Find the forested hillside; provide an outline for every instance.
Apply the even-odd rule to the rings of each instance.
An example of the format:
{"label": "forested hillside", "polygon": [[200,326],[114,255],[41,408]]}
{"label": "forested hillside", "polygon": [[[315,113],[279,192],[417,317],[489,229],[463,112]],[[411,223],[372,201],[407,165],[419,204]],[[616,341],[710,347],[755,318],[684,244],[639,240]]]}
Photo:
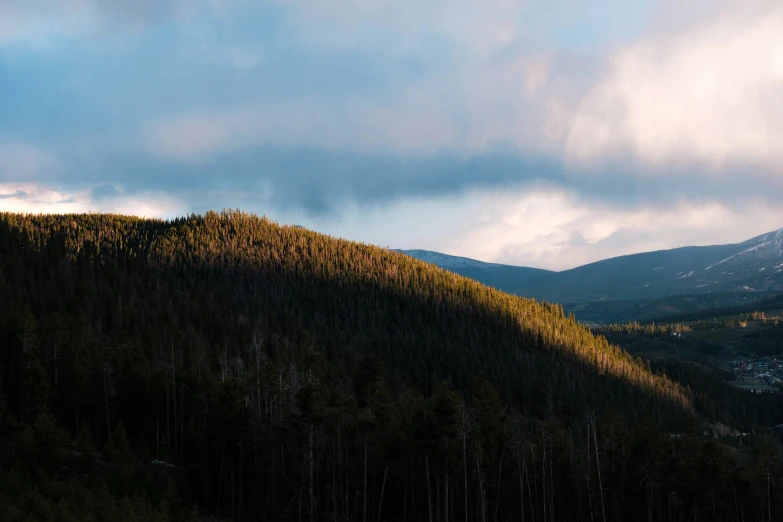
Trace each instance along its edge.
{"label": "forested hillside", "polygon": [[[241,520],[482,520],[691,520],[697,512],[710,519],[771,520],[783,515],[780,462],[776,447],[760,434],[741,448],[702,439],[693,393],[563,315],[561,307],[508,295],[399,253],[333,238],[233,211],[166,221],[104,215],[32,216],[0,214],[0,341],[2,350],[1,429],[0,509],[14,520],[96,519],[183,520],[213,514]],[[666,431],[687,433],[674,439]]]}

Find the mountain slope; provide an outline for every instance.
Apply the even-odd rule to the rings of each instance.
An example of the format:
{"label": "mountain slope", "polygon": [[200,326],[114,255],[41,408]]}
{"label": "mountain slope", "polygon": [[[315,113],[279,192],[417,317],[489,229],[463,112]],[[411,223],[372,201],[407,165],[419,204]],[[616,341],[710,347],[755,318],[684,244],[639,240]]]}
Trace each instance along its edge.
{"label": "mountain slope", "polygon": [[397,250],[397,251],[423,261],[478,281],[491,287],[505,291],[509,289],[526,287],[532,285],[539,285],[557,273],[549,270],[483,262],[463,257],[453,256],[425,250]]}
{"label": "mountain slope", "polygon": [[514,291],[559,302],[571,302],[604,299],[654,299],[672,295],[723,292],[780,291],[783,279],[783,229],[737,244],[699,247],[689,247],[623,256],[593,263],[558,273],[557,277],[541,283],[517,287]]}
{"label": "mountain slope", "polygon": [[[436,381],[445,380],[458,389],[466,389],[473,375],[485,371],[504,392],[504,397],[531,414],[540,415],[556,367],[572,376],[554,391],[555,406],[562,413],[581,413],[610,387],[638,400],[624,405],[628,413],[641,411],[659,400],[688,403],[681,389],[652,375],[640,363],[562,315],[562,310],[505,294],[397,252],[328,237],[296,227],[282,227],[264,219],[228,212],[166,222],[111,216],[2,216],[0,227],[5,263],[0,289],[8,308],[49,315],[53,308],[63,315],[71,314],[64,304],[86,301],[85,317],[73,317],[74,324],[90,325],[119,337],[134,337],[131,324],[159,324],[160,335],[186,324],[190,338],[177,334],[176,342],[246,345],[253,335],[292,335],[303,329],[311,332],[325,351],[339,357],[371,352],[389,363],[399,380],[429,392]],[[173,319],[167,310],[178,310]]]}
{"label": "mountain slope", "polygon": [[675,295],[767,292],[783,290],[783,228],[737,244],[699,247],[688,247],[629,255],[608,259],[560,272],[553,272],[529,268],[490,264],[426,251],[406,251],[408,254],[514,294],[566,304],[585,303],[600,301],[649,302]]}

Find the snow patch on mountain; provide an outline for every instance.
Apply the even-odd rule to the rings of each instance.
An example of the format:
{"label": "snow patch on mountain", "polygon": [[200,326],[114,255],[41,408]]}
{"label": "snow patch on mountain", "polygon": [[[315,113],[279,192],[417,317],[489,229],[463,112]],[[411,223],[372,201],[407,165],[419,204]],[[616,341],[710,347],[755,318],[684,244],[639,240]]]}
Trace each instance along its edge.
{"label": "snow patch on mountain", "polygon": [[731,256],[706,267],[705,270],[709,270],[714,267],[722,264],[728,261],[729,261],[737,256],[737,254],[735,254]]}
{"label": "snow patch on mountain", "polygon": [[710,269],[738,258],[745,260],[756,261],[763,261],[783,258],[783,229],[779,229],[773,233],[769,233],[749,240],[737,245],[739,251],[734,254],[712,264],[706,267],[705,271]]}

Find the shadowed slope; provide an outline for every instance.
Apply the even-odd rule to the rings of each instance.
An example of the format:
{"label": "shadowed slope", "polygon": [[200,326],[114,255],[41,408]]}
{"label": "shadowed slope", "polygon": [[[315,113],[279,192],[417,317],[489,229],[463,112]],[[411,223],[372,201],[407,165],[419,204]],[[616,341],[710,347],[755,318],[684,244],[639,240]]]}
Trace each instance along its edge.
{"label": "shadowed slope", "polygon": [[134,325],[155,323],[159,336],[142,335],[137,341],[155,346],[173,338],[175,347],[203,343],[219,354],[220,346],[245,346],[255,333],[289,335],[304,327],[334,362],[335,373],[356,353],[374,353],[388,363],[394,381],[429,391],[435,381],[444,380],[465,391],[476,372],[485,372],[507,398],[525,412],[543,417],[550,407],[563,416],[581,416],[588,407],[602,409],[612,404],[632,415],[651,409],[658,418],[672,420],[691,409],[686,393],[667,379],[653,375],[643,363],[564,316],[561,307],[509,295],[397,252],[333,238],[235,211],[166,221],[95,215],[26,217],[4,214],[0,219],[0,239],[5,255],[3,289],[7,306],[31,307],[37,314],[80,309],[90,324],[115,337],[134,338]]}

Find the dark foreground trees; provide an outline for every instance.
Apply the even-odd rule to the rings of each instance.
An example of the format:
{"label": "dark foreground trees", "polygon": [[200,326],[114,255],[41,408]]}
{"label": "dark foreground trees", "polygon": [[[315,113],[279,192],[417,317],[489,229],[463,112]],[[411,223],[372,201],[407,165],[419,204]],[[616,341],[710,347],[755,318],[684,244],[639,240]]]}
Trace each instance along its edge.
{"label": "dark foreground trees", "polygon": [[[102,419],[95,428],[83,420],[75,436],[55,420],[45,405],[25,422],[7,418],[3,426],[3,469],[0,473],[0,507],[8,520],[196,520],[198,511],[236,519],[477,521],[534,520],[779,520],[783,500],[780,463],[776,448],[758,438],[732,442],[705,438],[696,428],[673,438],[647,415],[629,422],[611,409],[598,417],[590,412],[577,422],[566,423],[553,416],[543,420],[526,418],[504,405],[490,382],[480,375],[474,380],[470,399],[466,401],[444,383],[437,383],[428,399],[410,390],[393,393],[375,357],[360,360],[345,379],[330,379],[328,368],[316,348],[299,340],[268,337],[258,351],[260,361],[250,357],[225,372],[183,369],[180,377],[185,394],[176,393],[177,415],[171,390],[168,405],[131,419],[127,430],[123,422],[114,419],[111,436],[100,435]],[[145,407],[165,397],[165,373],[139,382]]]}

